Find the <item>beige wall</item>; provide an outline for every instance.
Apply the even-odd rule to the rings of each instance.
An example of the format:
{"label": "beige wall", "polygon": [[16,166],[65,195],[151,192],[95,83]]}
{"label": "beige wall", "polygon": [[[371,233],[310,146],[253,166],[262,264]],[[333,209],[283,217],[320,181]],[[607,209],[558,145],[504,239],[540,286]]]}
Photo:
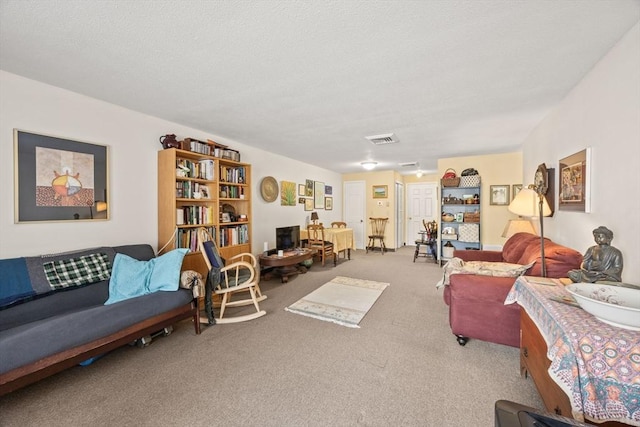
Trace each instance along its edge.
{"label": "beige wall", "polygon": [[[395,238],[395,201],[396,197],[395,190],[395,181],[398,174],[394,171],[389,170],[385,171],[376,171],[346,174],[342,175],[343,182],[350,181],[364,181],[366,188],[366,220],[370,217],[385,217],[390,218],[385,229],[385,244],[390,248],[394,246]],[[386,185],[388,190],[388,197],[384,199],[377,198],[373,199],[373,186]],[[368,224],[365,233],[365,245],[367,244],[366,237],[371,230]]]}

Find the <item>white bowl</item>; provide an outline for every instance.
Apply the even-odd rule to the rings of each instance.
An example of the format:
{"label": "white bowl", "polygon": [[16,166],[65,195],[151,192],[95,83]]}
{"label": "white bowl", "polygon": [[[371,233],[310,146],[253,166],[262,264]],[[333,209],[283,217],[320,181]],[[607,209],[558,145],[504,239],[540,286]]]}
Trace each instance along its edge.
{"label": "white bowl", "polygon": [[602,321],[611,325],[631,330],[640,331],[640,289],[635,289],[623,287],[593,283],[574,283],[564,288],[575,298],[577,302],[583,309]]}

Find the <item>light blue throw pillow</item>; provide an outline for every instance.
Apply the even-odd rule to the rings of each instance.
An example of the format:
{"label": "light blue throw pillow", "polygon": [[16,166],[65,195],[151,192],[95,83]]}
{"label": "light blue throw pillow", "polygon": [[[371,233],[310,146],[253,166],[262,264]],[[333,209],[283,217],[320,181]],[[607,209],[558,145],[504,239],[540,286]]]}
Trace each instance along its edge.
{"label": "light blue throw pillow", "polygon": [[179,288],[180,272],[184,256],[190,250],[186,249],[176,249],[156,258],[146,261],[141,261],[120,253],[116,254],[109,284],[109,297],[105,304],[106,305],[158,291],[175,291]]}

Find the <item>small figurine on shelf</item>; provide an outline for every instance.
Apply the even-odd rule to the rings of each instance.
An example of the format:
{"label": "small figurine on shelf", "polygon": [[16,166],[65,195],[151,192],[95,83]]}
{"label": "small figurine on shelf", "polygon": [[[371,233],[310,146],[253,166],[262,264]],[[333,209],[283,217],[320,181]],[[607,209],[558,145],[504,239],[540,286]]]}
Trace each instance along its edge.
{"label": "small figurine on shelf", "polygon": [[567,273],[573,282],[582,282],[593,283],[599,281],[605,281],[622,282],[621,275],[623,268],[623,257],[620,251],[616,248],[610,245],[613,238],[613,232],[604,226],[601,226],[593,230],[594,239],[597,244],[587,249],[580,269],[571,270]]}

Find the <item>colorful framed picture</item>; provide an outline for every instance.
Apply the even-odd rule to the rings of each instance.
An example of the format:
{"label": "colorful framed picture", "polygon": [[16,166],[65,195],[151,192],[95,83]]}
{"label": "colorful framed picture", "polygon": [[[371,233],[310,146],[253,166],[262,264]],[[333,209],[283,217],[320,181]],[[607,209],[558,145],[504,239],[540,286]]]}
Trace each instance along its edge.
{"label": "colorful framed picture", "polygon": [[296,183],[292,182],[285,181],[281,181],[281,206],[296,206]]}
{"label": "colorful framed picture", "polygon": [[[559,166],[560,175],[559,184],[559,210],[572,211],[590,213],[590,180],[589,182],[591,149],[588,148],[559,160]],[[548,198],[551,195],[547,194]]]}
{"label": "colorful framed picture", "polygon": [[331,197],[325,197],[325,210],[332,210],[333,208],[333,198]]}
{"label": "colorful framed picture", "polygon": [[490,205],[502,205],[507,206],[510,202],[510,185],[490,185]]}
{"label": "colorful framed picture", "polygon": [[375,185],[372,187],[373,191],[373,198],[387,198],[388,196],[388,186],[386,185]]}
{"label": "colorful framed picture", "polygon": [[42,221],[109,220],[108,179],[108,146],[77,141],[14,129],[15,193],[16,200],[15,209],[15,223]]}

